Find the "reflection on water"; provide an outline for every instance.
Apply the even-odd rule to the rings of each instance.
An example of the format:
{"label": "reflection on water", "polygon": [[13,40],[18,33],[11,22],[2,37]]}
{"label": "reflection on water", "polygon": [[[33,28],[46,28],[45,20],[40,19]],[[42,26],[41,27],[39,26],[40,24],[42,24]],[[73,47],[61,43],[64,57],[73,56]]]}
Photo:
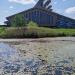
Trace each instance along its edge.
{"label": "reflection on water", "polygon": [[25,59],[21,57],[19,52],[15,49],[9,46],[8,44],[0,43],[0,75],[4,75],[7,74],[8,75],[8,73],[14,74],[12,73],[22,72],[28,70],[26,71],[36,70],[38,66],[42,65],[41,64],[40,60],[39,60],[36,58],[30,58],[32,57]]}
{"label": "reflection on water", "polygon": [[[17,51],[18,50],[16,50],[8,45],[3,43],[0,43],[0,73],[1,75],[5,72],[9,72],[12,71],[10,72],[14,71],[13,72],[18,68],[18,70],[20,65],[16,63],[14,63],[15,61],[19,59],[19,55]],[[16,65],[17,65],[17,66],[16,67]],[[14,68],[14,66],[15,66],[15,67]],[[14,70],[12,70],[12,69],[13,69]]]}
{"label": "reflection on water", "polygon": [[[51,62],[54,62],[50,64],[48,64],[43,60],[37,59],[39,58],[33,57],[23,58],[20,53],[19,51],[18,51],[14,48],[8,45],[9,44],[0,43],[0,75],[24,75],[28,73],[30,73],[27,75],[37,75],[37,73],[39,73],[38,75],[55,75],[53,74],[58,75],[63,75],[64,72],[64,75],[68,74],[69,75],[70,75],[75,72],[75,69],[72,64],[73,64],[75,57],[74,45],[73,44],[71,45],[66,45],[65,49],[63,46],[60,51],[60,47],[58,50],[54,51],[53,50],[53,55],[55,55],[51,57]],[[68,47],[69,46],[71,47]]]}

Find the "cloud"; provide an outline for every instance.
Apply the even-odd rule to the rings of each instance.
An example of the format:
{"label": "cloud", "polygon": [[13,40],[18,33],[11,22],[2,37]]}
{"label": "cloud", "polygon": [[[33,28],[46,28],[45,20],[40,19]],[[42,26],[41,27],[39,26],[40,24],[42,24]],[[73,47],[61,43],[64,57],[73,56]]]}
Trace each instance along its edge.
{"label": "cloud", "polygon": [[74,20],[75,18],[75,17],[73,18]]}
{"label": "cloud", "polygon": [[8,8],[12,9],[15,7],[11,6]]}
{"label": "cloud", "polygon": [[28,4],[35,3],[35,0],[8,0],[9,2],[13,2],[23,4]]}
{"label": "cloud", "polygon": [[70,14],[74,14],[75,12],[75,7],[69,7],[71,8],[67,8],[65,11],[65,13]]}
{"label": "cloud", "polygon": [[57,4],[57,2],[54,2],[54,4]]}

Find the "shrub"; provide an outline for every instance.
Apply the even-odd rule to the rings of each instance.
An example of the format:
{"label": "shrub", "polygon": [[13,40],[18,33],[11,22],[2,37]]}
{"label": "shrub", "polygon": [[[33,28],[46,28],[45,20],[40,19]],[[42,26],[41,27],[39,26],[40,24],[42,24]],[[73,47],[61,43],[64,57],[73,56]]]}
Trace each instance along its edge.
{"label": "shrub", "polygon": [[33,28],[38,27],[38,24],[32,21],[30,21],[27,25],[28,28]]}

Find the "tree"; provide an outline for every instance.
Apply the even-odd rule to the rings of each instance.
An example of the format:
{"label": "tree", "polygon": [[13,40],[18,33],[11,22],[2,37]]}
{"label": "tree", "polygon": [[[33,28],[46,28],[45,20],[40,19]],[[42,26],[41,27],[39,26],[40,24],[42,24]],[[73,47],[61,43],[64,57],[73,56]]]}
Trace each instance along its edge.
{"label": "tree", "polygon": [[23,37],[25,33],[26,29],[25,27],[27,26],[27,21],[24,16],[23,14],[19,14],[15,15],[12,19],[11,17],[11,25],[12,27],[16,27],[16,32],[17,32],[16,36],[22,37],[21,36]]}
{"label": "tree", "polygon": [[19,14],[18,14],[12,18],[11,22],[11,26],[16,27],[23,27],[27,25],[27,21],[24,16],[25,15]]}

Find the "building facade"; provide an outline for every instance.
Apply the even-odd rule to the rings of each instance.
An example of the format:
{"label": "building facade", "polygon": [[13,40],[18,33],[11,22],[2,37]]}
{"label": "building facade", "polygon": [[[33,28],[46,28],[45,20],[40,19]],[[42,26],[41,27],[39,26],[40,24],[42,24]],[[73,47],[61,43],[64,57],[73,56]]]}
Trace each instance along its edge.
{"label": "building facade", "polygon": [[[40,26],[48,27],[55,28],[75,28],[75,20],[64,16],[57,13],[53,12],[51,8],[53,6],[50,5],[51,1],[52,0],[39,0],[36,5],[32,8],[22,12],[18,13],[18,14],[22,14],[25,18],[26,20],[35,22]],[[14,16],[17,15],[17,14],[10,16],[6,18],[7,20],[6,24],[9,26],[11,25],[11,22]]]}

